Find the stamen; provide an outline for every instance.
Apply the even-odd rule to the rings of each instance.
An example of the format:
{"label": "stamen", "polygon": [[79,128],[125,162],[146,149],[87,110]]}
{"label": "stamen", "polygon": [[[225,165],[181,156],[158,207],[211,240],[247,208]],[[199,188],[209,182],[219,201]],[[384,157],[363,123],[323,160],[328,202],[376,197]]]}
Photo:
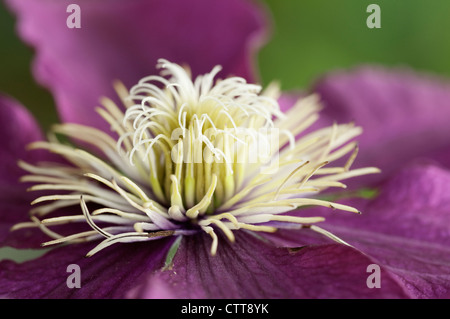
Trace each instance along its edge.
{"label": "stamen", "polygon": [[105,231],[96,225],[93,221],[91,217],[85,202],[82,196],[80,198],[80,203],[82,210],[83,214],[85,217],[87,222],[92,228],[105,237],[108,238],[112,237],[112,234],[109,233]]}
{"label": "stamen", "polygon": [[282,221],[295,223],[304,224],[311,224],[321,222],[325,220],[325,218],[321,217],[298,217],[294,216],[278,215],[273,215],[270,220],[275,221]]}
{"label": "stamen", "polygon": [[217,252],[218,242],[218,238],[216,234],[215,233],[213,228],[209,226],[205,226],[201,228],[205,231],[205,232],[211,236],[213,240],[211,245],[210,254],[213,256],[215,256]]}
{"label": "stamen", "polygon": [[297,173],[307,165],[311,162],[307,161],[303,163],[291,172],[281,184],[277,190],[275,194],[274,199],[276,200],[278,196],[280,191],[289,180]]}
{"label": "stamen", "polygon": [[186,216],[187,216],[192,219],[197,218],[198,215],[206,212],[206,210],[211,203],[212,201],[212,197],[216,188],[217,184],[217,175],[213,174],[212,177],[212,181],[207,193],[205,195],[201,201],[196,205],[186,211]]}
{"label": "stamen", "polygon": [[59,238],[49,241],[42,243],[41,246],[44,247],[60,244],[68,242],[69,243],[77,243],[84,242],[92,240],[97,240],[98,232],[94,230],[90,231],[82,232],[64,237]]}
{"label": "stamen", "polygon": [[230,242],[234,242],[235,240],[235,238],[232,232],[224,223],[217,219],[208,218],[208,219],[203,220],[198,224],[202,226],[207,226],[211,224],[214,224],[220,228],[230,241]]}
{"label": "stamen", "polygon": [[[170,236],[209,235],[212,239],[210,254],[217,255],[219,239],[215,231],[220,230],[232,244],[236,239],[234,231],[243,230],[251,232],[274,232],[283,227],[308,228],[339,243],[348,244],[315,224],[325,221],[321,216],[303,217],[288,212],[311,206],[320,206],[357,213],[358,209],[342,204],[318,199],[319,192],[330,187],[346,188],[344,179],[380,172],[377,168],[370,167],[350,169],[358,154],[358,146],[354,140],[363,130],[353,124],[336,124],[305,134],[318,119],[321,106],[319,97],[315,94],[302,98],[285,114],[281,112],[277,100],[280,94],[277,86],[270,86],[263,91],[260,85],[252,84],[239,77],[215,79],[222,67],[216,66],[212,71],[193,80],[188,69],[160,58],[157,67],[162,69],[160,74],[145,77],[129,90],[120,82],[116,81],[114,86],[124,106],[117,106],[110,98],[100,98],[101,107],[96,108],[99,117],[108,123],[114,137],[95,128],[76,124],[55,125],[46,142],[40,141],[30,144],[27,149],[41,149],[60,155],[68,163],[60,164],[51,163],[34,165],[19,161],[18,165],[28,173],[20,181],[35,183],[28,191],[48,191],[31,202],[30,221],[14,225],[12,231],[35,226],[52,239],[43,245],[103,240],[86,255],[91,256],[114,244],[150,241]],[[56,226],[69,228],[73,223],[86,223],[92,230],[62,236],[49,228]],[[64,214],[65,208],[77,207],[75,214]],[[77,146],[78,141],[90,147],[93,152]],[[340,166],[332,166],[337,159],[345,163]]]}
{"label": "stamen", "polygon": [[349,246],[352,246],[337,236],[328,231],[327,231],[324,229],[315,225],[313,225],[309,226],[310,229],[327,237],[339,243]]}

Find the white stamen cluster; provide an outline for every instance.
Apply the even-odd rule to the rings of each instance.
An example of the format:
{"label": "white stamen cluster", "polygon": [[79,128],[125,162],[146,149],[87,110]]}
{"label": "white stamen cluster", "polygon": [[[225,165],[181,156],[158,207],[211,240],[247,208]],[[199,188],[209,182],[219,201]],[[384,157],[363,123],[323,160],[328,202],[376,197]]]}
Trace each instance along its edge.
{"label": "white stamen cluster", "polygon": [[[318,97],[314,95],[300,99],[286,114],[281,113],[277,102],[278,92],[273,86],[262,92],[260,86],[246,83],[244,79],[237,77],[214,80],[221,67],[216,67],[209,73],[192,80],[187,70],[176,64],[160,59],[161,76],[147,76],[128,91],[124,86],[118,83],[116,89],[126,108],[125,113],[111,100],[104,98],[98,112],[110,125],[117,138],[95,128],[74,124],[56,125],[48,140],[34,143],[29,147],[46,149],[63,157],[68,164],[45,164],[33,165],[23,162],[18,164],[30,174],[23,177],[22,181],[37,183],[29,190],[54,191],[54,195],[39,196],[32,204],[41,204],[30,210],[31,222],[18,224],[13,228],[38,227],[52,238],[44,246],[67,242],[72,243],[103,239],[88,255],[93,254],[113,244],[153,240],[169,236],[192,235],[203,231],[212,237],[211,254],[216,254],[219,238],[216,231],[221,231],[231,242],[235,239],[233,231],[241,229],[251,231],[274,232],[278,228],[293,225],[305,226],[336,240],[335,236],[313,224],[325,220],[321,217],[306,217],[290,216],[288,212],[309,205],[317,205],[358,213],[355,208],[315,198],[318,193],[329,187],[346,188],[340,181],[351,177],[378,172],[376,168],[349,169],[357,154],[357,144],[351,140],[361,133],[361,129],[351,124],[335,125],[305,134],[306,130],[317,120],[320,107]],[[52,226],[65,225],[80,222],[90,225],[89,229],[75,233],[64,234],[51,230]],[[59,139],[59,135],[82,142],[90,151]],[[343,166],[329,167],[329,163],[348,156]]]}

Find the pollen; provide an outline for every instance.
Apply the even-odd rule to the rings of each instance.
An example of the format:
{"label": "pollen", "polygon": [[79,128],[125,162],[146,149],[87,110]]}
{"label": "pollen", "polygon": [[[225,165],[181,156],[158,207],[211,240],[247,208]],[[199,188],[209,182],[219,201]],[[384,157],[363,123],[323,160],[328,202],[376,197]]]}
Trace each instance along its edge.
{"label": "pollen", "polygon": [[[87,253],[88,257],[114,244],[151,241],[163,238],[204,234],[211,237],[210,255],[217,254],[220,238],[235,242],[235,231],[258,232],[274,232],[281,228],[306,227],[334,240],[344,242],[316,224],[324,221],[323,217],[301,217],[301,209],[311,205],[358,213],[353,207],[320,199],[319,194],[329,188],[345,188],[343,180],[356,176],[377,173],[378,169],[373,167],[350,169],[359,151],[355,139],[363,130],[353,124],[336,124],[313,131],[310,126],[318,120],[321,107],[319,95],[311,95],[300,99],[284,114],[278,103],[279,91],[275,84],[264,89],[239,77],[217,78],[222,67],[216,66],[211,72],[192,79],[189,70],[177,64],[161,59],[156,66],[161,70],[160,75],[147,76],[129,89],[119,82],[114,85],[123,105],[119,106],[108,98],[101,98],[101,107],[96,108],[100,119],[110,124],[111,132],[103,132],[96,128],[70,123],[55,125],[46,140],[33,143],[28,148],[45,150],[60,155],[64,160],[58,163],[32,164],[20,161],[19,166],[29,173],[21,181],[35,183],[29,190],[45,193],[33,201],[29,221],[15,225],[12,230],[36,226],[51,238],[43,246],[91,241],[98,241],[97,246]],[[81,231],[73,224],[82,224],[86,227]]]}

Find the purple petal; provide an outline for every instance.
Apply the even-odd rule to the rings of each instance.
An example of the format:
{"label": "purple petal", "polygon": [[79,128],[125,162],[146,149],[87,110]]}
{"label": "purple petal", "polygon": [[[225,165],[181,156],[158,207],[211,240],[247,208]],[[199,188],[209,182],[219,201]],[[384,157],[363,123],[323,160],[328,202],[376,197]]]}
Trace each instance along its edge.
{"label": "purple petal", "polygon": [[[140,283],[142,278],[161,267],[166,253],[171,244],[171,240],[160,240],[152,242],[116,245],[108,248],[108,252],[104,251],[89,258],[84,257],[92,245],[73,245],[57,248],[38,259],[19,264],[11,261],[1,261],[0,266],[0,296],[5,298],[38,299],[46,298],[55,299],[80,298],[86,299],[107,298],[123,298],[126,291],[132,289]],[[78,265],[80,270],[80,288],[68,288],[67,279],[74,271],[68,271],[68,265]]]}
{"label": "purple petal", "polygon": [[378,197],[373,200],[354,200],[350,203],[363,211],[362,216],[356,216],[335,212],[330,217],[330,224],[342,223],[349,227],[362,228],[377,233],[383,233],[387,235],[401,237],[408,239],[439,244],[450,247],[450,171],[434,165],[417,163],[404,168],[380,187],[381,191]]}
{"label": "purple petal", "polygon": [[40,129],[31,114],[21,105],[17,102],[4,96],[0,96],[0,133],[1,137],[0,142],[0,246],[7,245],[24,247],[33,246],[32,241],[28,241],[30,232],[21,233],[24,237],[24,241],[20,243],[15,238],[9,231],[10,227],[16,223],[27,220],[32,198],[31,194],[26,191],[27,185],[19,182],[19,178],[25,173],[17,164],[19,159],[32,163],[43,159],[44,153],[37,151],[26,151],[26,145],[42,138]]}
{"label": "purple petal", "polygon": [[314,91],[320,94],[326,107],[321,114],[327,118],[329,123],[333,121],[342,122],[354,121],[357,125],[362,126],[364,133],[358,139],[360,143],[360,153],[354,166],[378,166],[384,174],[368,177],[365,181],[374,181],[387,176],[413,158],[431,158],[439,161],[444,165],[448,166],[450,162],[450,127],[447,122],[450,117],[450,84],[440,79],[424,76],[407,70],[361,67],[351,72],[336,72],[328,75],[315,86]]}
{"label": "purple petal", "polygon": [[77,1],[80,7],[81,17],[81,28],[70,29],[66,25],[66,21],[72,11],[66,12],[69,2],[36,0],[16,0],[7,2],[18,17],[18,27],[21,37],[36,48],[36,57],[34,65],[34,73],[38,82],[49,88],[54,95],[63,121],[80,123],[107,129],[107,125],[93,112],[101,95],[116,99],[116,94],[112,88],[113,80],[122,80],[128,88],[138,82],[142,77],[156,73],[155,66],[158,58],[164,58],[177,63],[187,63],[191,68],[193,75],[209,72],[214,65],[220,64],[224,67],[221,76],[232,74],[239,75],[250,79],[254,78],[253,55],[263,42],[265,18],[260,9],[249,1],[235,0],[212,1],[206,0],[187,1],[177,0],[157,0],[111,1],[106,5],[101,1]]}
{"label": "purple petal", "polygon": [[135,298],[326,298],[402,298],[407,296],[399,285],[387,272],[381,271],[384,281],[381,289],[371,289],[366,286],[367,275],[367,266],[373,263],[369,258],[349,247],[337,244],[306,247],[298,251],[290,251],[285,248],[277,248],[250,235],[237,231],[236,243],[230,244],[223,238],[219,245],[218,254],[212,258],[209,254],[210,241],[207,235],[186,237],[182,242],[170,269],[151,275],[145,283],[131,291],[128,297]]}
{"label": "purple petal", "polygon": [[[367,254],[399,280],[405,288],[413,297],[422,298],[446,298],[450,293],[450,171],[433,165],[415,164],[404,169],[386,182],[381,188],[381,192],[375,200],[347,200],[342,202],[358,208],[362,211],[363,215],[354,215],[342,212],[331,212],[325,209],[304,211],[303,215],[319,215],[327,218],[322,227],[330,231],[358,249]],[[296,241],[292,231],[278,242],[290,246]],[[296,236],[301,238],[301,234],[297,232]]]}
{"label": "purple petal", "polygon": [[0,95],[0,133],[2,137],[0,141],[0,170],[1,178],[0,183],[5,187],[13,183],[17,182],[19,176],[23,175],[23,171],[18,167],[17,163],[18,159],[29,161],[37,155],[33,152],[26,151],[26,145],[34,141],[42,139],[42,134],[38,125],[31,114],[21,105],[16,101],[10,98]]}

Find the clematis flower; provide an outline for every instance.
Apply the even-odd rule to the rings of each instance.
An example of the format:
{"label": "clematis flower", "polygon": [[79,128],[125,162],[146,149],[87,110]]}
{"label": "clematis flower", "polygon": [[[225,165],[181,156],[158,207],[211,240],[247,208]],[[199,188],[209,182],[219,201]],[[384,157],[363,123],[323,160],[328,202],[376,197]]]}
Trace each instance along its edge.
{"label": "clematis flower", "polygon": [[[186,10],[182,1],[114,3],[106,8],[98,3],[81,3],[84,25],[79,31],[56,27],[65,23],[65,4],[51,2],[11,1],[11,5],[18,14],[21,36],[37,48],[35,77],[53,91],[64,124],[56,125],[45,142],[33,119],[18,103],[2,97],[2,174],[2,243],[22,248],[65,243],[35,260],[19,264],[7,260],[0,263],[0,294],[7,297],[138,298],[357,298],[447,297],[449,284],[448,237],[448,171],[430,163],[407,166],[404,161],[420,155],[447,163],[446,115],[448,86],[439,81],[418,79],[416,75],[372,69],[327,76],[312,90],[316,93],[295,102],[270,87],[264,91],[253,83],[249,53],[255,50],[254,41],[261,38],[262,19],[259,10],[244,1],[202,2],[201,9]],[[357,176],[355,186],[378,186],[378,197],[332,201],[319,196],[334,197],[329,188],[345,188],[342,180]],[[66,287],[67,267],[71,263],[80,266],[83,285],[79,290]],[[368,265],[381,265],[382,288],[367,288]],[[274,140],[280,142],[265,153],[274,161],[250,160],[254,147]],[[111,34],[118,16],[134,18]],[[21,181],[34,184],[28,193],[15,179],[28,171]],[[174,29],[170,19],[187,21],[184,30]],[[116,82],[117,100],[112,93],[109,82],[119,77],[126,85]],[[93,109],[100,94],[112,99],[101,99],[102,108]],[[359,152],[353,139],[363,132]],[[423,116],[423,101],[429,102],[428,117]],[[170,60],[159,60],[157,73],[152,64],[162,55]],[[386,173],[365,176],[378,171],[372,163]],[[418,145],[407,141],[413,134]],[[28,153],[21,147],[32,142]],[[190,70],[173,62],[189,64]],[[28,217],[29,203],[35,204]],[[21,170],[14,165],[19,157]],[[154,19],[138,19],[151,14]]]}

